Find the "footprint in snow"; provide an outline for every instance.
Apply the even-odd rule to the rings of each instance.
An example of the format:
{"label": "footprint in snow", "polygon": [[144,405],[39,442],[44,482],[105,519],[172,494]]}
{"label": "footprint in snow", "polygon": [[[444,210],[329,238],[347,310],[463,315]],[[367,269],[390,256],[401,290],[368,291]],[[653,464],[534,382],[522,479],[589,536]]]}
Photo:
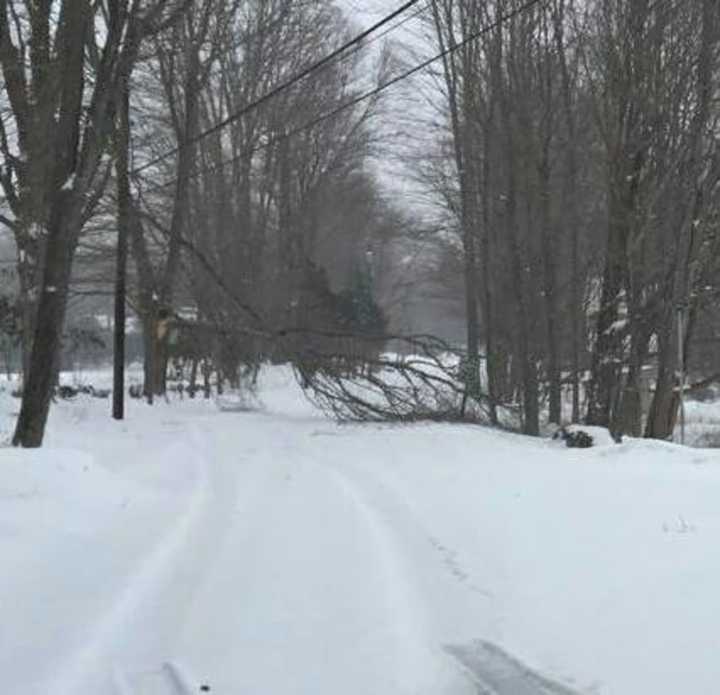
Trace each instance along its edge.
{"label": "footprint in snow", "polygon": [[686,521],[682,516],[678,515],[677,519],[674,523],[663,522],[662,528],[664,533],[668,533],[687,534],[696,532],[697,529],[695,525]]}

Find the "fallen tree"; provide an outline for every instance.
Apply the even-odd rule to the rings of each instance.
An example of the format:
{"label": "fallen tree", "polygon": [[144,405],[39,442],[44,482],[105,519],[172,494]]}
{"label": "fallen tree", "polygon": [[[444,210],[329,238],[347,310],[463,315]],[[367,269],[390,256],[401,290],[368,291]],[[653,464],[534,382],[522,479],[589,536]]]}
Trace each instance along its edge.
{"label": "fallen tree", "polygon": [[309,400],[326,413],[340,421],[380,421],[409,422],[421,420],[490,423],[490,403],[487,395],[477,392],[477,384],[467,379],[463,365],[467,363],[467,354],[432,336],[354,336],[355,340],[367,344],[392,342],[398,351],[388,352],[366,348],[349,352],[323,353],[310,349],[294,355],[292,362],[299,382]]}

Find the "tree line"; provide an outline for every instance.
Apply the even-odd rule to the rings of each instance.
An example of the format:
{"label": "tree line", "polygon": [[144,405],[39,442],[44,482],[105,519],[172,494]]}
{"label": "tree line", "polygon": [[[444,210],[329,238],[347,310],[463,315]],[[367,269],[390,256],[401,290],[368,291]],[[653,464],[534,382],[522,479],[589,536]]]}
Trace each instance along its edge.
{"label": "tree line", "polygon": [[[298,367],[301,381],[335,412],[463,417],[481,407],[491,423],[502,424],[507,410],[520,413],[522,431],[537,435],[544,419],[582,421],[637,435],[666,438],[672,434],[678,407],[679,342],[687,363],[707,365],[716,313],[720,20],[714,0],[430,0],[417,6],[388,32],[413,19],[422,26],[422,42],[412,46],[412,56],[433,47],[412,69],[372,36],[347,44],[354,31],[344,12],[328,0],[0,0],[0,222],[15,238],[18,299],[11,313],[22,339],[23,399],[13,442],[25,446],[40,446],[57,377],[68,301],[79,282],[127,284],[127,303],[140,321],[144,345],[144,395],[149,399],[166,392],[169,361],[180,350],[193,369],[214,369],[232,385],[261,360],[291,361]],[[387,318],[397,291],[414,291],[398,279],[408,253],[430,240],[439,281],[462,287],[465,338],[461,347],[394,334]],[[405,135],[423,149],[410,159],[413,176],[432,201],[435,218],[428,226],[401,200],[389,199],[370,163],[384,156],[408,117]],[[418,100],[407,114],[384,114],[381,93],[406,79]],[[383,353],[392,339],[426,361],[404,361]],[[360,397],[345,379],[364,380],[388,405]],[[116,307],[116,321],[124,321],[124,302]],[[452,369],[440,363],[441,354],[452,356]],[[646,389],[648,366],[653,366],[652,389]],[[168,323],[180,328],[179,348]]]}
{"label": "tree line", "polygon": [[[406,221],[384,197],[367,163],[378,143],[370,125],[379,110],[379,98],[352,103],[369,79],[382,82],[390,68],[390,55],[356,45],[302,80],[292,79],[352,37],[354,30],[341,10],[326,0],[172,0],[95,2],[76,0],[34,2],[0,1],[0,66],[3,81],[0,145],[3,223],[13,234],[17,250],[18,292],[22,316],[23,399],[13,442],[32,447],[41,444],[58,369],[64,319],[72,282],[91,271],[110,275],[117,253],[129,256],[128,302],[142,323],[145,348],[145,393],[150,399],[165,392],[173,332],[161,327],[191,306],[194,313],[181,341],[190,359],[209,358],[231,383],[249,361],[270,357],[280,360],[305,349],[311,338],[290,335],[301,326],[323,331],[383,330],[383,317],[367,288],[371,277],[383,275],[384,249]],[[263,95],[285,82],[289,87],[263,102]]]}
{"label": "tree line", "polygon": [[[417,159],[416,175],[432,196],[442,222],[437,239],[447,266],[463,274],[469,358],[478,365],[483,352],[493,421],[501,404],[515,402],[521,406],[523,431],[538,434],[545,406],[549,420],[573,419],[635,435],[664,438],[672,435],[678,408],[678,340],[683,343],[686,362],[699,361],[717,312],[718,214],[720,171],[718,84],[720,77],[720,14],[714,0],[553,0],[525,3],[514,0],[433,0],[425,18],[425,36],[445,53],[442,65],[428,77],[429,95],[441,94],[426,125],[434,132],[435,152]],[[653,367],[651,400],[643,413],[643,378],[649,366]],[[685,316],[678,333],[677,314]]]}

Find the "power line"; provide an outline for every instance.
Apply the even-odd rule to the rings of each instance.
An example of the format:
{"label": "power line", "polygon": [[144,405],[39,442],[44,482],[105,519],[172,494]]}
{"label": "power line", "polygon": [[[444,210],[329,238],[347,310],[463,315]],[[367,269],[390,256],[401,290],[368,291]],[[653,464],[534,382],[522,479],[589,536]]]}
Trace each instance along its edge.
{"label": "power line", "polygon": [[[268,148],[288,138],[312,128],[324,121],[332,118],[350,108],[379,95],[390,88],[422,71],[431,65],[475,41],[484,35],[496,29],[507,21],[512,19],[546,0],[528,0],[526,3],[497,18],[497,19],[437,54],[425,60],[384,83],[350,100],[304,124],[275,137],[255,148],[254,152]],[[195,172],[188,177],[191,180],[206,174],[214,172],[247,156],[245,152],[233,157]],[[154,184],[148,181],[146,177],[140,177],[154,190],[164,189],[177,183],[178,179],[174,178],[159,184]]]}
{"label": "power line", "polygon": [[[427,0],[424,6],[417,8],[414,12],[398,21],[370,39],[366,42],[355,45],[353,49],[341,55],[336,63],[341,63],[350,58],[362,50],[366,49],[411,21],[429,10],[432,4],[433,0]],[[217,77],[223,70],[222,65],[211,72],[212,77]],[[332,66],[329,64],[325,64],[322,69],[324,69]]]}
{"label": "power line", "polygon": [[[182,146],[186,147],[197,142],[226,127],[251,111],[257,108],[314,72],[326,66],[353,47],[361,45],[365,39],[418,3],[421,0],[409,0],[391,13],[338,48],[280,84],[265,94],[227,117],[218,123],[185,142]],[[133,174],[137,174],[180,152],[181,147],[177,146],[134,169]]]}
{"label": "power line", "polygon": [[384,37],[398,29],[428,10],[432,4],[432,0],[428,0],[428,2],[423,6],[417,9],[412,13],[389,27],[366,43],[356,46],[353,51],[349,54],[350,56],[362,49],[377,42]]}
{"label": "power line", "polygon": [[398,21],[371,39],[366,43],[356,45],[353,50],[342,56],[339,62],[344,60],[373,44],[390,34],[427,11],[430,7],[432,0],[428,0],[424,6],[417,8],[414,12]]}

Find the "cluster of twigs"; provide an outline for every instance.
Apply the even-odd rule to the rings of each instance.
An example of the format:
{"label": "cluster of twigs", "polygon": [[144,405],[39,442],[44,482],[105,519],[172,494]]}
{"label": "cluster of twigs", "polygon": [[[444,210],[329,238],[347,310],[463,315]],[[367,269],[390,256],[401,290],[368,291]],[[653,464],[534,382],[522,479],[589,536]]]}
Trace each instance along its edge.
{"label": "cluster of twigs", "polygon": [[292,361],[299,381],[310,401],[329,415],[340,421],[410,422],[419,420],[469,422],[488,422],[487,397],[479,393],[471,393],[462,373],[465,354],[433,336],[392,336],[390,340],[395,352],[385,352],[380,349],[389,337],[364,337],[356,339],[364,345],[361,350],[337,352],[315,349],[305,350]]}

